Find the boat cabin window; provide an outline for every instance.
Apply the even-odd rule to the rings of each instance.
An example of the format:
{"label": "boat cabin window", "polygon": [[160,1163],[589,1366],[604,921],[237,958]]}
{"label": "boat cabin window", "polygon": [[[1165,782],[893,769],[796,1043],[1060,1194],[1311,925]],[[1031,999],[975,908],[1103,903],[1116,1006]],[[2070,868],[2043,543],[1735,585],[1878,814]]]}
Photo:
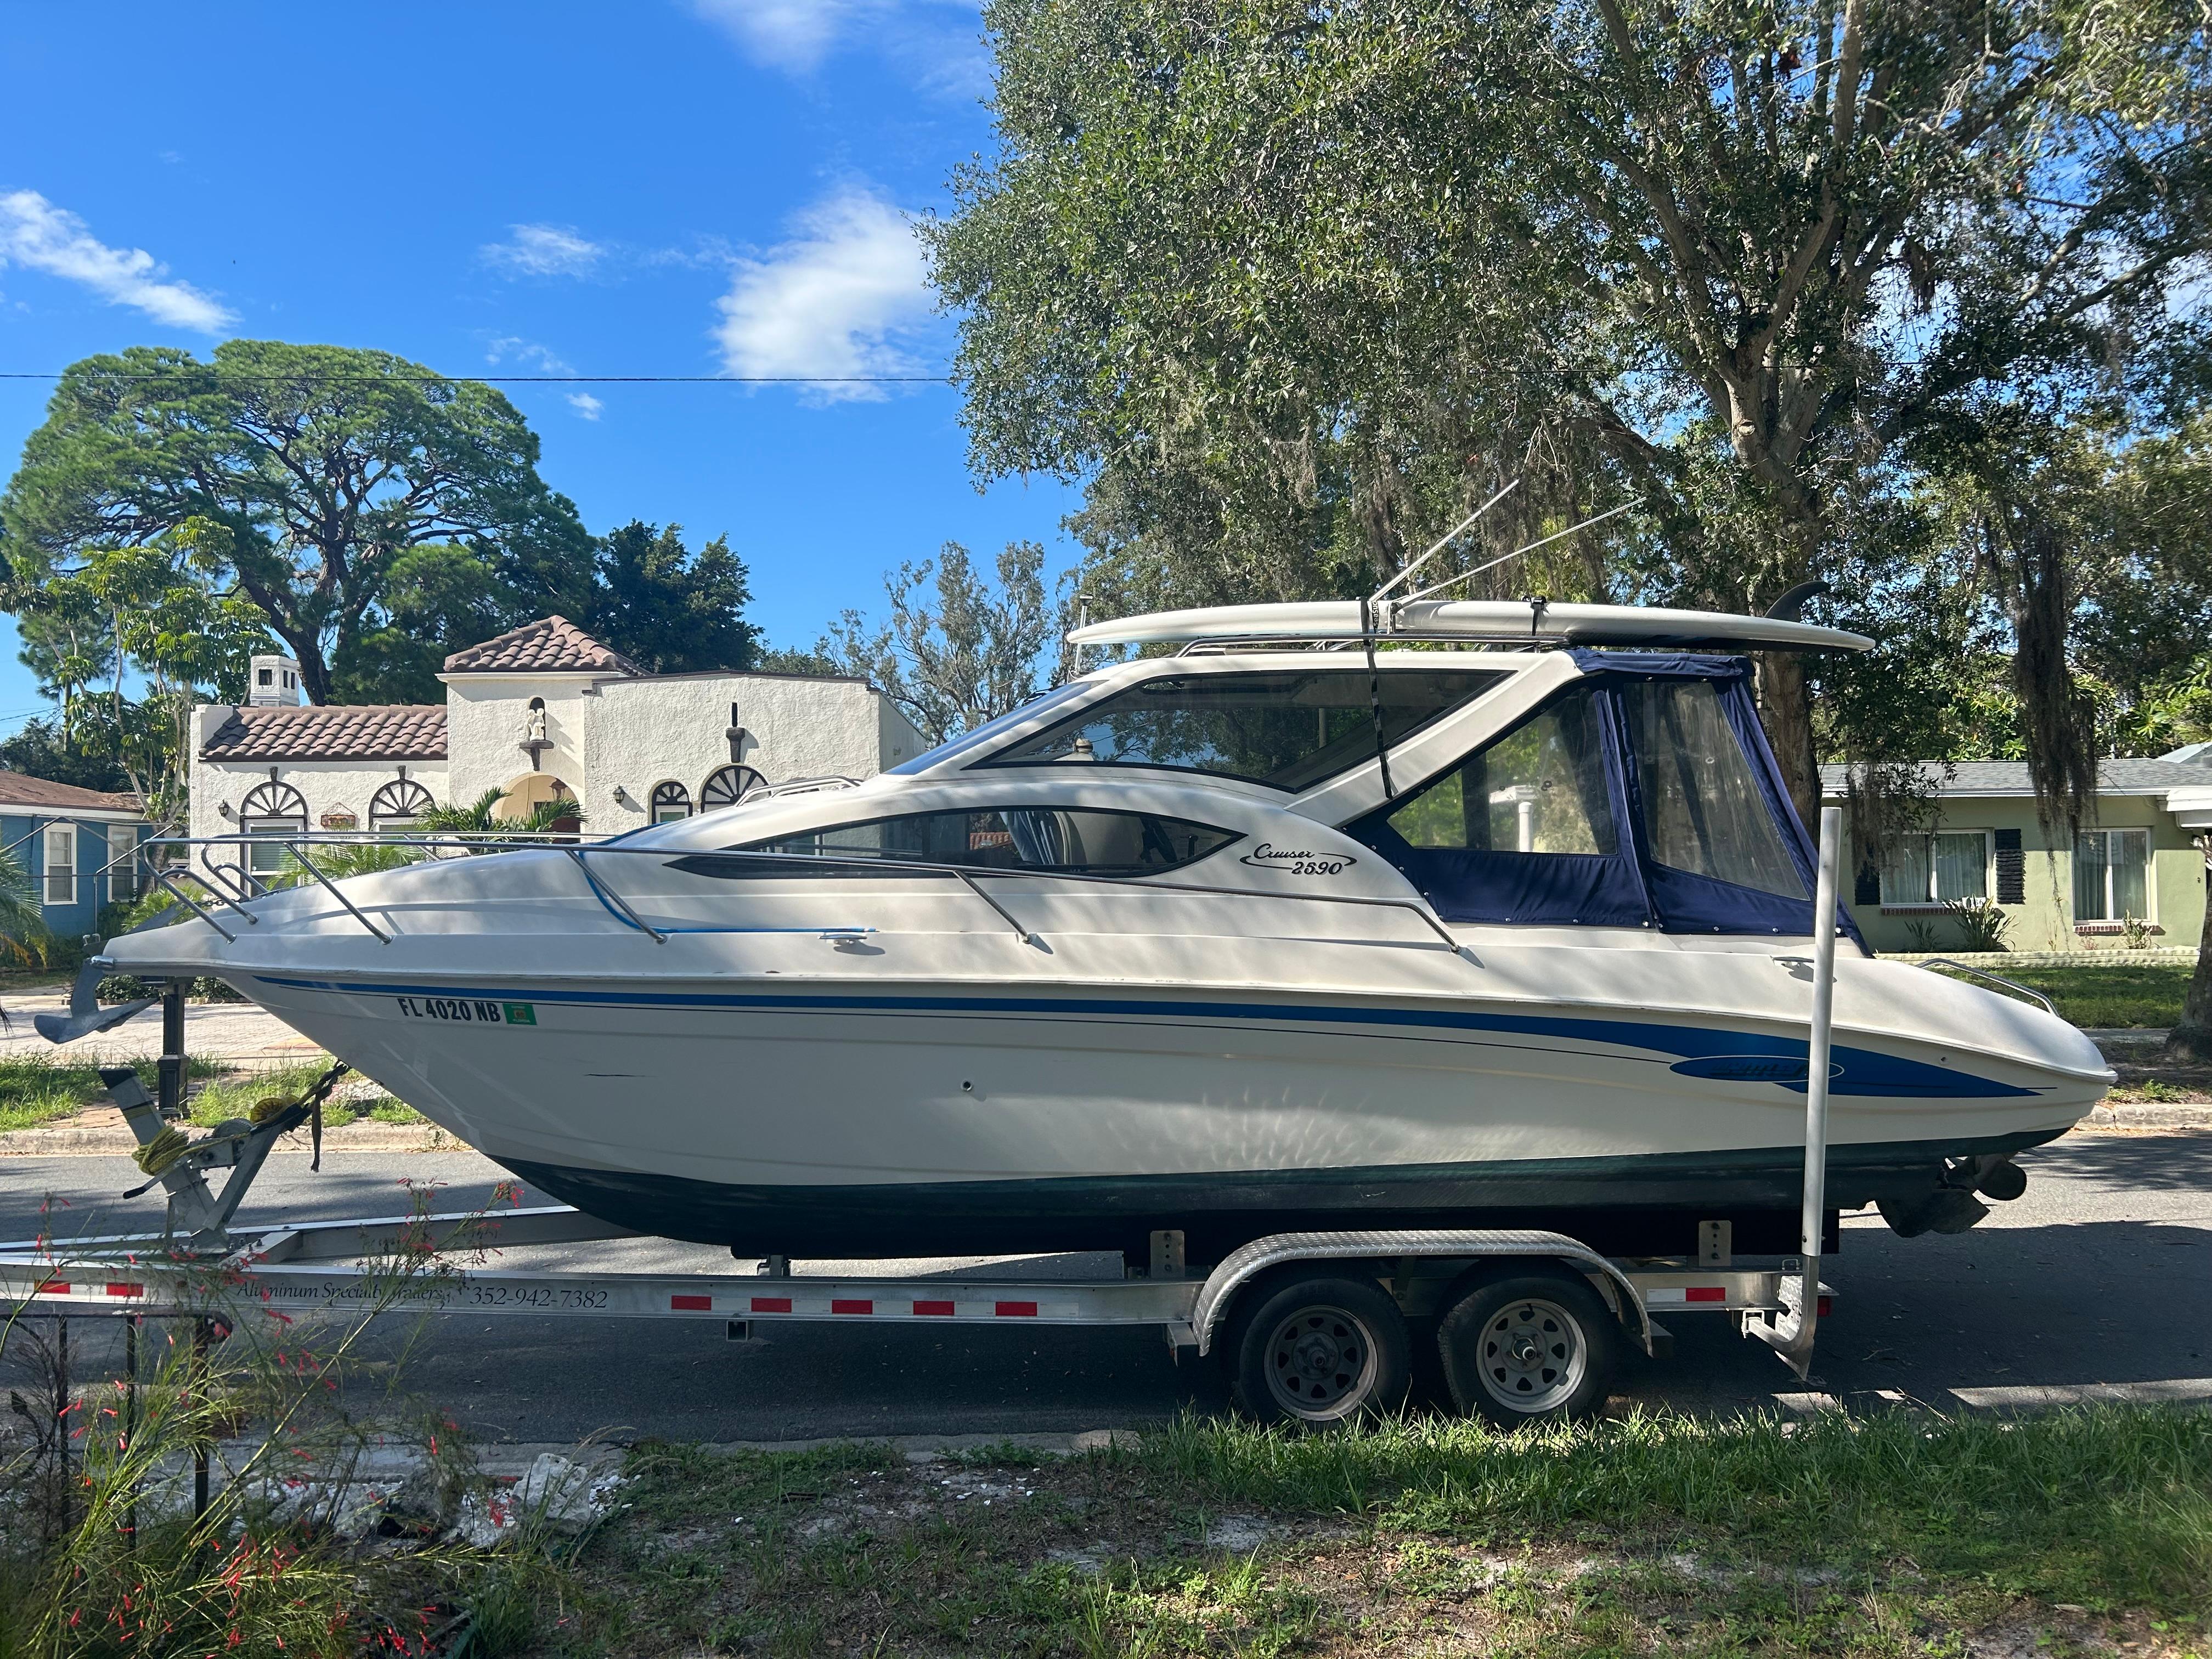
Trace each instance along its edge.
{"label": "boat cabin window", "polygon": [[1667,867],[1789,898],[1805,899],[1808,891],[1787,850],[1741,746],[1724,716],[1719,688],[1707,680],[1655,679],[1625,683],[1617,692],[1628,745],[1634,760],[1644,832],[1650,859]]}
{"label": "boat cabin window", "polygon": [[[1372,757],[1378,744],[1368,670],[1365,666],[1170,675],[1132,685],[981,763],[991,766],[1108,763],[1219,775],[1297,793]],[[1382,715],[1382,743],[1393,745],[1507,678],[1498,671],[1385,669],[1376,677]]]}
{"label": "boat cabin window", "polygon": [[1609,855],[1616,850],[1617,835],[1608,797],[1603,743],[1594,695],[1578,688],[1435,780],[1388,816],[1388,823],[1412,848]]}
{"label": "boat cabin window", "polygon": [[1007,807],[1000,810],[942,811],[883,817],[742,844],[726,852],[675,860],[677,866],[702,874],[744,878],[811,874],[796,861],[744,859],[732,854],[755,852],[860,861],[875,859],[1000,868],[1053,870],[1104,876],[1146,876],[1182,868],[1242,838],[1237,832],[1155,814],[1113,810]]}

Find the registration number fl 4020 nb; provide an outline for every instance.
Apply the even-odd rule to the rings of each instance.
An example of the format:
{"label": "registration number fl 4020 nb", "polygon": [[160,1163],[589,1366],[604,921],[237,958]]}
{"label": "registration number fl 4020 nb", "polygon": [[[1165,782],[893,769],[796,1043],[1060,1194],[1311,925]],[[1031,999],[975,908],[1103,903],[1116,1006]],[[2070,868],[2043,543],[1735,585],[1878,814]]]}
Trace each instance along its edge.
{"label": "registration number fl 4020 nb", "polygon": [[395,998],[403,1017],[491,1025],[536,1025],[534,1005],[475,999],[401,996]]}

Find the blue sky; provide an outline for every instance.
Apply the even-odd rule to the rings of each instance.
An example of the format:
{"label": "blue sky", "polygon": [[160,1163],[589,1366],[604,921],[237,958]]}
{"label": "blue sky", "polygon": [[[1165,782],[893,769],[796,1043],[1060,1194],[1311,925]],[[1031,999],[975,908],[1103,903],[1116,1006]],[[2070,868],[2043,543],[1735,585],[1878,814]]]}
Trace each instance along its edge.
{"label": "blue sky", "polygon": [[[110,3],[0,10],[0,371],[53,371],[85,355],[152,343],[205,350],[228,335],[383,348],[449,374],[926,374],[942,368],[954,336],[925,291],[908,216],[943,206],[949,170],[988,144],[988,58],[974,7],[954,0],[634,0],[615,4],[386,0],[374,7]],[[1056,571],[1075,556],[1058,525],[1076,498],[1048,479],[975,488],[951,389],[713,386],[507,387],[544,442],[542,471],[599,532],[635,517],[682,523],[693,542],[725,532],[752,568],[754,616],[777,644],[805,644],[844,605],[883,611],[882,572],[955,538],[987,555],[1017,536],[1042,540]],[[44,412],[45,384],[0,381],[0,457],[10,470]],[[0,730],[39,708],[9,628],[0,641]]]}

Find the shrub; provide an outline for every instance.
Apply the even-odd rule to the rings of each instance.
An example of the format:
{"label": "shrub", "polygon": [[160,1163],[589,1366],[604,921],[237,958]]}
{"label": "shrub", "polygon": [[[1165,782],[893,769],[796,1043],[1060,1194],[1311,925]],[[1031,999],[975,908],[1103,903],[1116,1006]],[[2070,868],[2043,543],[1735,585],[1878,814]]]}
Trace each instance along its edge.
{"label": "shrub", "polygon": [[2011,921],[2008,913],[1986,898],[1971,898],[1949,902],[1944,908],[1960,929],[1960,949],[1969,952],[1999,952],[2006,950],[2005,938]]}

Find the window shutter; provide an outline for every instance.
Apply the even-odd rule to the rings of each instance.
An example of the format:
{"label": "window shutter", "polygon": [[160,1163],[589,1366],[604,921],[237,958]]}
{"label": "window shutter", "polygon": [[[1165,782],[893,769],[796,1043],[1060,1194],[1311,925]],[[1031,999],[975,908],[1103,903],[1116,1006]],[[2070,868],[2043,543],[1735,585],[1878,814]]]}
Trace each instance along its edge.
{"label": "window shutter", "polygon": [[1855,879],[1853,902],[1858,905],[1879,905],[1881,899],[1879,869],[1873,861],[1869,860],[1859,866]]}
{"label": "window shutter", "polygon": [[2021,830],[2015,829],[1999,829],[1993,831],[1996,877],[1996,902],[2000,904],[2025,903],[2025,870]]}

